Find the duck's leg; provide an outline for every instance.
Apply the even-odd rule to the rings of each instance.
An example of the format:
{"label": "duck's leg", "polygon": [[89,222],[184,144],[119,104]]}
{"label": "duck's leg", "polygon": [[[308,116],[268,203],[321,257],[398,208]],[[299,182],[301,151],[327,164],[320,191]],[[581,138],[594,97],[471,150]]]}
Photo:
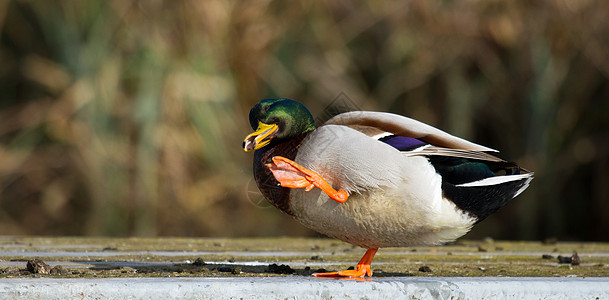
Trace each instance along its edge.
{"label": "duck's leg", "polygon": [[362,258],[359,262],[355,270],[344,270],[336,272],[320,273],[314,273],[313,276],[320,277],[362,277],[366,275],[372,276],[371,263],[378,249],[379,248],[371,248],[373,249],[368,249]]}
{"label": "duck's leg", "polygon": [[306,188],[306,191],[309,191],[315,187],[319,188],[326,193],[329,197],[338,202],[342,203],[346,201],[348,197],[347,191],[342,190],[336,191],[326,182],[322,176],[315,172],[307,169],[293,161],[284,157],[278,156],[274,156],[272,159],[273,162],[266,165],[273,174],[275,178],[283,187],[294,188]]}

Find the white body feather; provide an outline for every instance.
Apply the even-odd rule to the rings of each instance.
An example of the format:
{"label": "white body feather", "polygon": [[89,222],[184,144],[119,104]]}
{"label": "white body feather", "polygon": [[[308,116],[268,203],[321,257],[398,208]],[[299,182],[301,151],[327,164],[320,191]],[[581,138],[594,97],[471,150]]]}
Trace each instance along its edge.
{"label": "white body feather", "polygon": [[294,161],[309,169],[316,171],[323,177],[337,190],[346,190],[350,195],[346,203],[339,203],[331,199],[317,188],[307,192],[303,189],[294,189],[290,190],[291,208],[297,220],[312,229],[329,236],[366,248],[424,245],[434,245],[452,241],[468,232],[476,220],[456,207],[454,203],[442,197],[441,179],[427,159],[420,156],[409,156],[356,130],[340,125],[327,125],[319,128],[310,134],[303,142]]}

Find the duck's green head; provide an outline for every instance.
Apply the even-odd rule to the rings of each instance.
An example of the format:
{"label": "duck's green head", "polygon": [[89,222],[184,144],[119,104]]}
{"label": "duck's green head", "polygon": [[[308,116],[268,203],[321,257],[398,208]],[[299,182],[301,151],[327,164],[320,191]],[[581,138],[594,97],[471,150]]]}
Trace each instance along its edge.
{"label": "duck's green head", "polygon": [[250,110],[249,119],[251,126],[255,131],[246,137],[243,143],[244,150],[249,152],[263,147],[269,144],[272,139],[281,140],[287,140],[301,134],[315,129],[314,120],[311,114],[305,106],[298,102],[293,100],[282,98],[277,99],[264,99],[259,102]]}

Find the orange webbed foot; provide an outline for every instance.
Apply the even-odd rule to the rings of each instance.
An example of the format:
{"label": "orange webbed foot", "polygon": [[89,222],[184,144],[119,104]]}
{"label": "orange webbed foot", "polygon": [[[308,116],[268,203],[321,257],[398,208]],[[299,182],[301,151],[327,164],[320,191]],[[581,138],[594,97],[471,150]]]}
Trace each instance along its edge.
{"label": "orange webbed foot", "polygon": [[319,277],[347,277],[352,278],[368,276],[371,277],[373,273],[371,269],[371,262],[378,249],[377,247],[372,249],[368,249],[367,251],[358,264],[355,270],[343,270],[335,272],[319,273],[315,273],[311,275]]}
{"label": "orange webbed foot", "polygon": [[372,276],[372,271],[370,267],[370,265],[361,265],[363,266],[358,265],[358,268],[357,268],[353,270],[343,270],[334,272],[320,273],[316,273],[312,274],[313,276],[320,277],[348,277],[353,278],[360,277],[364,277],[365,275]]}
{"label": "orange webbed foot", "polygon": [[283,187],[294,188],[305,188],[308,192],[316,186],[326,193],[329,197],[338,202],[342,203],[346,201],[348,197],[347,191],[341,190],[337,191],[330,186],[321,175],[304,167],[289,159],[279,156],[274,156],[272,159],[273,162],[266,165],[273,174],[275,178]]}

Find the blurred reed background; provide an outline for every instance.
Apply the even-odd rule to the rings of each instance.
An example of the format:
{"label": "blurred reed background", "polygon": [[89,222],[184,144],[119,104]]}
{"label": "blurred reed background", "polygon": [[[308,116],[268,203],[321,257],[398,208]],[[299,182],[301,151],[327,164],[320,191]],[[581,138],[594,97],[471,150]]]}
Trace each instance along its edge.
{"label": "blurred reed background", "polygon": [[512,1],[394,1],[374,4],[367,1],[222,1],[158,1],[91,0],[87,1],[0,1],[0,234],[147,236],[236,236],[315,235],[261,200],[251,179],[251,154],[242,152],[241,141],[251,131],[246,117],[250,107],[263,97],[286,97],[301,100],[318,116],[338,97],[358,108],[393,112],[416,118],[452,133],[502,151],[501,156],[537,172],[531,187],[504,209],[476,227],[469,238],[536,239],[608,240],[609,232],[609,0]]}

